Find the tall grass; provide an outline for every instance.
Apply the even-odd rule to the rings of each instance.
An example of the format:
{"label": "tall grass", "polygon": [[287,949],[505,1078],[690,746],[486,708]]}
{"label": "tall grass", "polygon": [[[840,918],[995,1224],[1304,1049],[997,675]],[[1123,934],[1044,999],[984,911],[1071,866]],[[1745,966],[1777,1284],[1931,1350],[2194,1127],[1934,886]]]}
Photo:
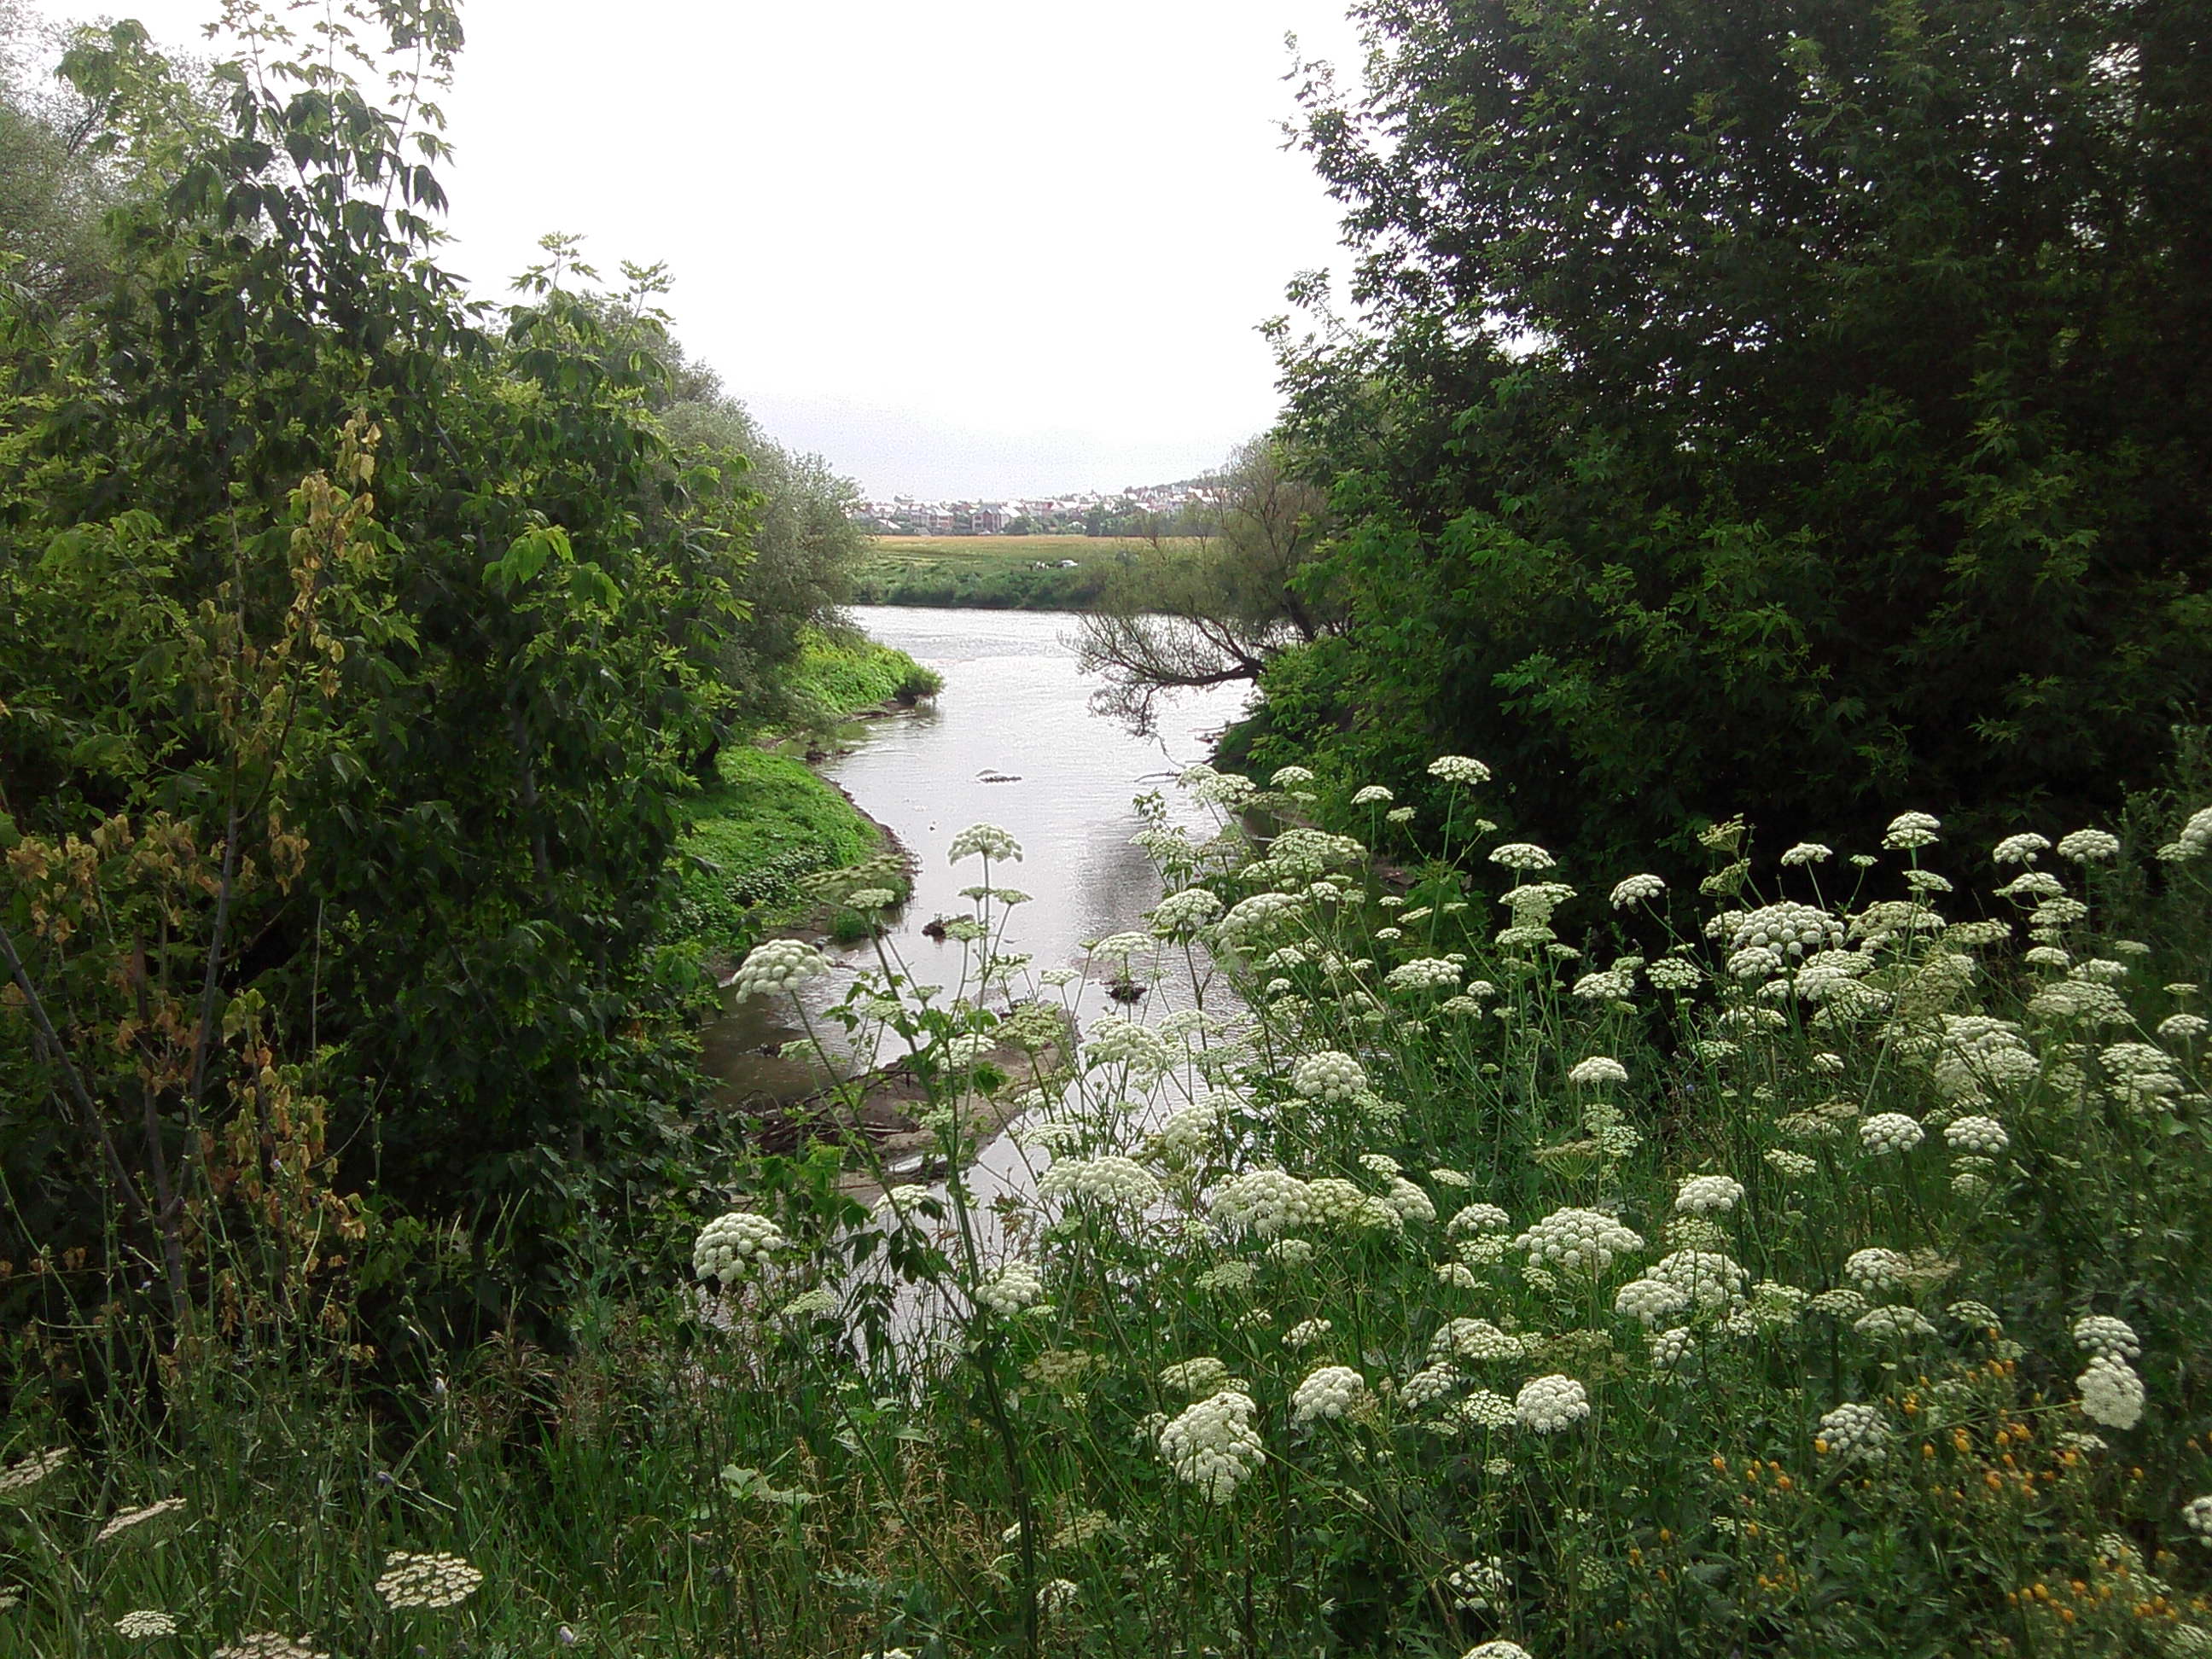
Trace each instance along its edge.
{"label": "tall grass", "polygon": [[[1908,813],[1879,848],[1763,850],[1743,825],[1719,826],[1703,894],[1561,870],[1482,825],[1483,769],[1456,762],[1447,835],[1460,859],[1394,878],[1351,839],[1297,827],[1255,846],[1238,827],[1248,805],[1299,812],[1315,786],[1294,768],[1267,790],[1200,769],[1186,782],[1221,814],[1213,833],[1146,828],[1169,891],[1147,931],[1099,941],[1087,969],[1190,977],[1194,1009],[1094,1021],[1060,1066],[1071,971],[1024,963],[1006,947],[1013,846],[984,825],[960,838],[979,875],[960,984],[922,987],[887,949],[830,1019],[911,1045],[950,1177],[875,1197],[869,1141],[830,1131],[805,1158],[767,1160],[697,1239],[697,1280],[642,1302],[580,1292],[561,1352],[498,1342],[435,1379],[370,1395],[333,1336],[222,1344],[165,1367],[133,1411],[69,1419],[19,1395],[9,1457],[75,1444],[69,1465],[9,1496],[0,1653],[122,1652],[113,1620],[134,1607],[173,1613],[186,1653],[270,1630],[333,1653],[1073,1654],[1737,1655],[2176,1654],[2212,1650],[2208,1352],[2212,1165],[2203,1075],[2212,808],[2154,849],[2091,834],[1998,863]],[[983,1203],[963,1170],[988,1094],[1023,1096],[1034,1191]],[[449,1551],[486,1575],[457,1606],[395,1610],[373,1588],[392,1551]],[[778,997],[828,969],[805,945],[773,941],[746,961],[742,985]],[[177,1495],[181,1512],[102,1544],[95,1534],[123,1506]],[[27,1381],[95,1326],[35,1335],[16,1354]]]}

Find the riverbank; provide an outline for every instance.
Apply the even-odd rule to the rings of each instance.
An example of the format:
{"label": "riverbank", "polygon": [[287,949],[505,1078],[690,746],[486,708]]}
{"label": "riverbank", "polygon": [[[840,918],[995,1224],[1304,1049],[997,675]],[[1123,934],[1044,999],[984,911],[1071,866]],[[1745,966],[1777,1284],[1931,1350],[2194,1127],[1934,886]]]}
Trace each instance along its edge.
{"label": "riverbank", "polygon": [[679,938],[697,941],[710,963],[733,963],[763,936],[783,930],[828,931],[828,920],[811,928],[818,906],[806,887],[807,878],[881,861],[898,867],[887,884],[903,894],[905,854],[895,835],[813,769],[809,757],[823,757],[822,735],[833,725],[896,713],[936,694],[942,679],[908,654],[851,629],[809,629],[790,676],[793,698],[806,731],[763,733],[726,747],[716,759],[717,778],[691,802],[672,931]]}
{"label": "riverbank", "polygon": [[1135,544],[1125,539],[1077,536],[989,537],[881,537],[875,538],[857,577],[856,603],[928,607],[1080,611],[1093,608],[1103,594],[1109,573],[1115,561],[1132,554]]}

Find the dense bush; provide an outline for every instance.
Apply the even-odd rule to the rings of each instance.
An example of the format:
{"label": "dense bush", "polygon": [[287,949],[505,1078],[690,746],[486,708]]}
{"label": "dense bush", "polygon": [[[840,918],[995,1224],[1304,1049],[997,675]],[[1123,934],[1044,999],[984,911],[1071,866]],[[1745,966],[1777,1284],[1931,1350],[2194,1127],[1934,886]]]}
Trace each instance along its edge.
{"label": "dense bush", "polygon": [[1281,336],[1291,438],[1334,486],[1342,531],[1321,568],[1352,607],[1351,650],[1328,653],[1327,702],[1278,717],[1277,761],[1333,746],[1352,772],[1407,787],[1435,747],[1468,747],[1498,763],[1510,820],[1556,847],[1687,860],[1694,827],[1753,799],[1776,834],[1878,826],[1883,803],[1906,797],[1970,814],[1974,826],[2075,822],[2154,775],[2171,720],[2201,717],[2212,670],[2211,242],[2201,145],[2212,113],[2200,15],[2192,9],[1959,0],[1902,8],[1638,3],[1593,13],[1478,0],[1374,0],[1358,8],[1374,50],[1363,95],[1310,80],[1304,137],[1360,251],[1352,289],[1372,327]]}

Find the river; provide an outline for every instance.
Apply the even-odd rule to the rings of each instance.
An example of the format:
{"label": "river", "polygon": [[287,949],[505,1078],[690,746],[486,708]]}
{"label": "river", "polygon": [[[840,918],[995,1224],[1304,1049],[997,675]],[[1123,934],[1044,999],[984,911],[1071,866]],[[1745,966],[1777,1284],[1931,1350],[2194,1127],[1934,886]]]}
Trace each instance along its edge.
{"label": "river", "polygon": [[[994,881],[1033,896],[1012,912],[1001,948],[1031,954],[1034,969],[1085,966],[1085,941],[1137,927],[1162,894],[1155,872],[1132,838],[1141,826],[1132,803],[1141,792],[1161,790],[1176,817],[1190,816],[1172,783],[1182,767],[1208,758],[1212,737],[1243,710],[1248,691],[1234,686],[1188,694],[1161,708],[1157,732],[1141,738],[1087,706],[1095,684],[1079,672],[1071,640],[1080,618],[1071,613],[882,606],[854,608],[854,619],[870,635],[941,672],[945,685],[933,704],[857,728],[852,747],[819,769],[899,838],[915,862],[914,896],[890,931],[889,943],[918,979],[952,986],[959,981],[960,945],[931,939],[920,930],[935,916],[964,915],[972,908],[959,890],[979,880],[979,866],[947,862],[952,836],[978,821],[1007,829],[1024,850],[1018,866],[994,869]],[[752,1097],[793,1092],[801,1075],[758,1052],[793,1034],[757,1002],[732,1006],[706,1032],[706,1060],[733,1109]],[[1030,1184],[1026,1158],[1003,1139],[985,1148],[970,1177],[979,1200]],[[1079,1018],[1087,1023],[1113,1006],[1097,977],[1071,988]],[[848,976],[837,974],[806,988],[815,1006],[841,999]],[[1164,982],[1146,1000],[1146,1018],[1178,1006],[1178,987]],[[866,945],[832,955],[853,967],[873,965],[873,951]]]}

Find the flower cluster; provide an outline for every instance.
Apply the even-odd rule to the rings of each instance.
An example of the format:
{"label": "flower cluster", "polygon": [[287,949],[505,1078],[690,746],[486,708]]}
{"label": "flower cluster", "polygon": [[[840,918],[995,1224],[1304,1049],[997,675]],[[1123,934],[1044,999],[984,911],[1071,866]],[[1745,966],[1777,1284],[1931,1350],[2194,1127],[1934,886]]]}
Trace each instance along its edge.
{"label": "flower cluster", "polygon": [[1257,1408],[1250,1396],[1240,1391],[1226,1389],[1190,1406],[1160,1429],[1158,1448],[1178,1478],[1200,1488],[1209,1503],[1226,1502],[1264,1460],[1264,1445],[1251,1423]]}
{"label": "flower cluster", "polygon": [[245,1636],[215,1650],[212,1659],[330,1659],[330,1654],[313,1649],[304,1638],[297,1639],[270,1632],[259,1632]]}
{"label": "flower cluster", "polygon": [[1042,1300],[1043,1280],[1036,1265],[1024,1261],[1016,1260],[1006,1262],[976,1287],[975,1300],[979,1304],[1002,1316],[1013,1315]]}
{"label": "flower cluster", "polygon": [[174,1635],[179,1628],[176,1619],[165,1610],[141,1609],[126,1612],[115,1620],[114,1627],[118,1635],[128,1640],[151,1640]]}
{"label": "flower cluster", "polygon": [[1865,1118],[1859,1127],[1862,1146],[1871,1156],[1908,1152],[1919,1146],[1924,1139],[1924,1131],[1918,1121],[1901,1113],[1884,1112]]}
{"label": "flower cluster", "polygon": [[35,1490],[69,1460],[71,1451],[65,1446],[32,1454],[0,1471],[0,1496],[21,1496]]}
{"label": "flower cluster", "polygon": [[1021,860],[1022,852],[1018,841],[1006,830],[983,822],[966,828],[955,836],[951,844],[948,862],[957,863],[969,857],[981,857],[988,861]]}
{"label": "flower cluster", "polygon": [[788,1248],[788,1240],[773,1218],[751,1212],[729,1212],[706,1224],[696,1239],[693,1255],[694,1273],[699,1279],[716,1280],[727,1288],[757,1270],[772,1254]]}
{"label": "flower cluster", "polygon": [[2077,1381],[2082,1410],[2092,1420],[2108,1427],[2128,1429],[2136,1426],[2142,1414],[2146,1396],[2142,1379],[2124,1360],[2101,1354],[2094,1358]]}
{"label": "flower cluster", "polygon": [[1370,1398],[1367,1385],[1358,1371],[1346,1365],[1326,1365],[1311,1371],[1296,1386],[1291,1401],[1293,1422],[1303,1425],[1321,1419],[1340,1419],[1358,1410]]}
{"label": "flower cluster", "polygon": [[1939,838],[1940,821],[1932,815],[1920,811],[1907,811],[1894,817],[1885,831],[1881,843],[1884,848],[1894,850],[1909,850],[1932,844]]}
{"label": "flower cluster", "polygon": [[464,1559],[449,1553],[395,1552],[387,1558],[386,1571],[374,1582],[375,1591],[392,1608],[443,1607],[456,1605],[471,1595],[482,1583],[483,1573]]}
{"label": "flower cluster", "polygon": [[1515,1239],[1515,1247],[1527,1250],[1533,1262],[1600,1273],[1608,1267],[1616,1255],[1640,1250],[1644,1243],[1641,1237],[1604,1212],[1568,1206],[1552,1212]]}
{"label": "flower cluster", "polygon": [[1109,1155],[1091,1159],[1056,1161],[1046,1169],[1036,1187],[1040,1195],[1045,1199],[1066,1198],[1104,1206],[1140,1209],[1159,1201],[1163,1191],[1157,1179],[1127,1156]]}
{"label": "flower cluster", "polygon": [[1543,871],[1555,867],[1556,860],[1547,850],[1538,845],[1524,842],[1510,842],[1499,845],[1488,854],[1490,860],[1505,868],[1519,872]]}
{"label": "flower cluster", "polygon": [[2002,1124],[1993,1117],[1971,1114],[1954,1120],[1944,1127],[1943,1133],[1947,1144],[1953,1151],[1976,1156],[1994,1157],[2005,1151],[2009,1144],[2008,1135]]}
{"label": "flower cluster", "polygon": [[2184,1527],[2202,1543],[2212,1548],[2212,1494],[2195,1498],[2184,1505],[2181,1512]]}
{"label": "flower cluster", "polygon": [[104,1524],[95,1536],[95,1542],[104,1542],[137,1532],[180,1511],[185,1507],[185,1500],[179,1497],[162,1499],[140,1508],[119,1512]]}
{"label": "flower cluster", "polygon": [[1691,1214],[1723,1213],[1733,1209],[1743,1197],[1746,1190],[1741,1182],[1725,1175],[1703,1175],[1686,1177],[1680,1182],[1674,1206],[1678,1212]]}
{"label": "flower cluster", "polygon": [[735,995],[740,1000],[757,994],[792,990],[800,984],[829,971],[830,963],[816,947],[802,940],[772,939],[763,942],[748,955],[732,981]]}
{"label": "flower cluster", "polygon": [[1879,1409],[1873,1405],[1845,1401],[1820,1419],[1814,1442],[1816,1451],[1849,1460],[1877,1462],[1886,1458],[1889,1431]]}
{"label": "flower cluster", "polygon": [[1153,933],[1163,937],[1175,938],[1186,936],[1214,921],[1223,913],[1222,901],[1209,890],[1193,886],[1167,896],[1151,913]]}
{"label": "flower cluster", "polygon": [[1626,1084],[1628,1079],[1627,1069],[1618,1060],[1607,1056],[1592,1056],[1577,1063],[1568,1073],[1568,1081],[1577,1087],[1592,1087]]}
{"label": "flower cluster", "polygon": [[2136,1331],[2125,1322],[2112,1316],[2091,1315],[2077,1319],[2071,1330],[2076,1345],[2094,1358],[2132,1361],[2139,1357],[2142,1349]]}
{"label": "flower cluster", "polygon": [[1225,1226],[1267,1239],[1309,1224],[1316,1218],[1317,1209],[1307,1183],[1279,1170],[1262,1168],[1244,1172],[1224,1183],[1212,1196],[1211,1208]]}
{"label": "flower cluster", "polygon": [[1328,1101],[1345,1100],[1368,1086],[1365,1073],[1357,1060],[1339,1050],[1323,1050],[1301,1057],[1292,1067],[1292,1085],[1301,1096]]}
{"label": "flower cluster", "polygon": [[1524,1429],[1544,1434],[1555,1433],[1589,1417],[1590,1407],[1583,1384],[1574,1379],[1558,1373],[1531,1379],[1518,1391],[1514,1402],[1516,1418]]}
{"label": "flower cluster", "polygon": [[1441,756],[1431,761],[1427,769],[1429,775],[1448,783],[1473,786],[1488,781],[1492,775],[1489,768],[1480,761],[1462,756]]}
{"label": "flower cluster", "polygon": [[1612,890],[1610,902],[1613,908],[1626,908],[1632,905],[1656,899],[1665,891],[1665,882],[1656,874],[1644,873],[1631,876],[1621,880]]}

